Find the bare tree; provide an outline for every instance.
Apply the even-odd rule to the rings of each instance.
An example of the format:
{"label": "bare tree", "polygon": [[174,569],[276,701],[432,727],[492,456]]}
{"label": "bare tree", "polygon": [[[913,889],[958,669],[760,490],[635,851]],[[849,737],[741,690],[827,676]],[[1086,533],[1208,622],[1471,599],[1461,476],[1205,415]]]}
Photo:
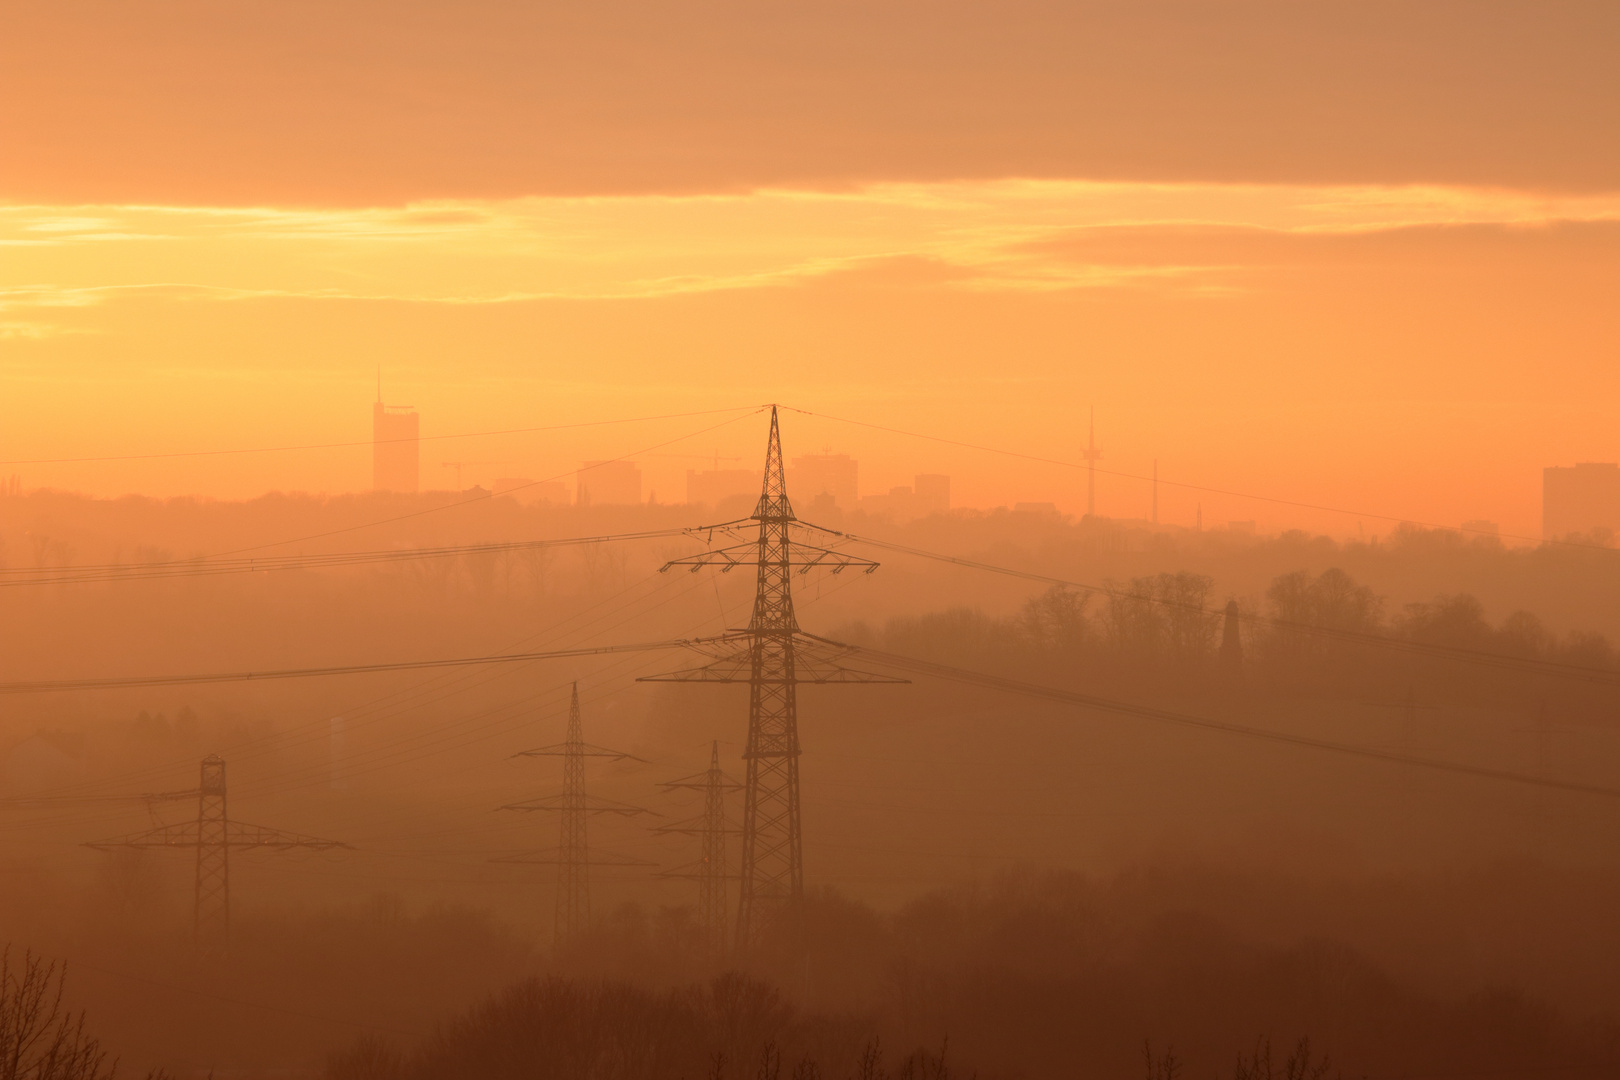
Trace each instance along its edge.
{"label": "bare tree", "polygon": [[[107,1064],[108,1055],[96,1039],[85,1033],[85,1015],[64,1009],[65,966],[25,951],[20,963],[13,964],[9,947],[0,956],[0,1080],[113,1080],[117,1063]],[[161,1080],[154,1073],[147,1080]]]}

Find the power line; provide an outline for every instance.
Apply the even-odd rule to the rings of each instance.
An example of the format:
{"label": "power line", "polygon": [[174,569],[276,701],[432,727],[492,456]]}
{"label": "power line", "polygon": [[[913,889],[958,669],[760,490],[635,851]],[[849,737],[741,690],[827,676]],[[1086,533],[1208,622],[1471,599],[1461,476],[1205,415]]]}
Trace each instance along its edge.
{"label": "power line", "polygon": [[820,638],[825,644],[846,650],[851,654],[891,668],[970,685],[1123,715],[1288,745],[1474,777],[1620,799],[1620,788],[1553,779],[1534,775],[1390,751],[1246,725],[1100,697],[900,655],[863,646],[855,646]]}
{"label": "power line", "polygon": [[[625,588],[536,632],[508,643],[499,650],[507,653],[536,641],[552,641],[571,633],[577,633],[663,590],[670,582],[662,581],[646,596],[630,600],[580,626],[569,627],[592,612],[657,579],[649,579]],[[407,687],[396,689],[338,711],[353,718],[370,712],[378,715],[359,721],[365,723],[397,714],[378,710],[405,708],[413,699],[426,700],[425,695],[438,692],[433,685],[447,678],[450,673],[441,673]],[[303,732],[321,731],[311,738],[324,738],[329,716],[324,713],[320,718],[283,731],[259,736],[236,745],[236,753],[250,756],[311,741],[304,738],[291,743],[286,741]],[[62,792],[81,791],[88,786],[93,790],[109,784],[131,785],[167,774],[170,770],[189,764],[189,759],[177,759],[154,766],[104,778],[93,785],[73,784],[63,788]],[[435,701],[458,692],[453,685]],[[606,629],[622,626],[627,619],[622,619]],[[457,675],[463,680],[473,676],[463,671]]]}
{"label": "power line", "polygon": [[300,555],[285,555],[232,559],[203,557],[196,559],[159,563],[69,565],[60,567],[0,568],[0,588],[190,577],[338,567],[507,553],[548,548],[678,537],[686,534],[684,529],[674,528],[617,534],[403,549],[387,549]]}
{"label": "power line", "polygon": [[382,443],[438,441],[520,434],[654,421],[750,410],[757,411],[758,406],[739,406],[728,409],[715,409],[606,420],[395,439],[349,441],[264,447],[57,458],[0,460],[0,466],[169,459],[237,455],[370,446]]}
{"label": "power line", "polygon": [[[1608,684],[1620,684],[1620,671],[1534,657],[1520,656],[1464,647],[1408,640],[1375,633],[1312,624],[1248,613],[1239,615],[1246,622],[1281,630],[1455,661]],[[1199,615],[1216,615],[1203,607],[1018,569],[843,532],[821,530],[848,540],[931,560],[1055,586],[1073,588],[1100,595],[1117,596]]]}
{"label": "power line", "polygon": [[260,671],[204,673],[183,675],[54,680],[0,683],[0,695],[85,690],[99,690],[171,685],[193,685],[379,673],[384,672],[516,663],[592,655],[690,647],[697,642],[688,639],[661,642],[615,645],[563,650],[339,666],[264,670]]}

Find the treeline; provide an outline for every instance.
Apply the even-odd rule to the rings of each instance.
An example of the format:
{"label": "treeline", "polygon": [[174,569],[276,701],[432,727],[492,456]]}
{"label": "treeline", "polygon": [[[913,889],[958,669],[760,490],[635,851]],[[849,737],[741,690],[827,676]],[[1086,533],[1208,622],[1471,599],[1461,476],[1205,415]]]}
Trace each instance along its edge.
{"label": "treeline", "polygon": [[[519,981],[414,1042],[364,1039],[330,1059],[325,1080],[489,1080],[590,1077],[596,1080],[751,1077],[769,1080],[942,1080],[949,1075],[986,1077],[1129,1076],[1141,1071],[1144,1042],[1155,1074],[1178,1063],[1187,1077],[1291,1075],[1288,1062],[1318,1067],[1327,1056],[1348,1075],[1538,1075],[1552,1070],[1574,1078],[1610,1075],[1620,1031],[1611,1020],[1576,1022],[1508,987],[1445,998],[1414,988],[1345,945],[1315,938],[1284,946],[1261,945],[1184,909],[1139,904],[1140,897],[1069,874],[1012,874],[985,885],[936,892],[885,915],[827,892],[817,893],[750,958],[751,973],[701,977],[700,966],[672,965],[671,957],[690,955],[690,923],[623,909],[554,961],[552,974]],[[1298,1050],[1273,1062],[1270,1041]]]}
{"label": "treeline", "polygon": [[[1392,701],[1442,691],[1498,692],[1508,685],[1527,695],[1582,695],[1581,687],[1560,676],[1620,672],[1620,656],[1603,635],[1579,632],[1556,635],[1532,612],[1515,610],[1493,625],[1481,601],[1468,593],[1446,594],[1391,610],[1387,600],[1340,568],[1313,573],[1302,569],[1275,576],[1258,600],[1220,597],[1213,576],[1183,571],[1112,581],[1091,592],[1058,585],[1027,601],[1017,613],[997,619],[969,607],[889,620],[880,628],[858,623],[841,631],[849,640],[927,659],[1067,678],[1149,684],[1158,689],[1198,692],[1210,689],[1368,694],[1374,691]],[[1546,662],[1540,667],[1516,663],[1522,660]]]}
{"label": "treeline", "polygon": [[419,1046],[406,1051],[374,1038],[363,1040],[327,1063],[326,1080],[663,1080],[670,1078],[760,1080],[950,1080],[944,1054],[918,1049],[890,1064],[865,1018],[811,1014],[795,1008],[771,985],[733,973],[677,989],[655,990],[625,982],[540,978],[524,979],[441,1026]]}

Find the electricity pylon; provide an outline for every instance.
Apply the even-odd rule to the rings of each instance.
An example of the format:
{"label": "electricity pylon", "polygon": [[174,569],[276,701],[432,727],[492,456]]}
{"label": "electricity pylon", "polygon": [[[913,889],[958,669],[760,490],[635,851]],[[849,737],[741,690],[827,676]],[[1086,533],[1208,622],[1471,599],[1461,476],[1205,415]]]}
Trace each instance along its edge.
{"label": "electricity pylon", "polygon": [[230,919],[229,852],[234,848],[302,849],[323,850],[351,847],[347,844],[231,820],[228,816],[225,761],[215,754],[201,761],[199,789],[194,793],[198,799],[197,820],[85,844],[100,851],[121,848],[191,848],[195,850],[194,929],[199,947],[206,952],[222,954],[228,943]]}
{"label": "electricity pylon", "polygon": [[558,865],[559,881],[554,924],[555,939],[559,944],[574,941],[589,924],[589,865],[651,865],[648,861],[613,855],[591,859],[587,839],[587,821],[590,816],[602,814],[629,816],[651,812],[644,808],[589,797],[586,792],[584,763],[587,757],[640,761],[644,760],[628,754],[584,743],[577,680],[572,686],[569,719],[564,743],[520,752],[513,756],[526,757],[562,756],[564,780],[562,795],[502,806],[503,810],[559,812],[560,818],[560,841],[555,853],[540,852],[496,858],[496,862]]}
{"label": "electricity pylon", "polygon": [[900,683],[908,680],[851,669],[836,662],[837,644],[802,632],[797,624],[791,589],[792,575],[815,569],[875,571],[878,563],[833,549],[801,543],[792,537],[793,528],[808,528],[833,536],[841,535],[797,520],[787,494],[777,411],[772,407],[761,496],[751,518],[688,531],[694,535],[738,534],[737,529],[757,527],[755,537],[738,544],[671,561],[662,570],[680,566],[694,572],[709,566],[728,572],[739,565],[757,567],[756,594],[749,626],[693,645],[715,657],[700,668],[644,677],[644,681],[747,683],[750,689],[737,939],[740,952],[754,946],[769,923],[804,898],[800,812],[796,686],[801,683]]}
{"label": "electricity pylon", "polygon": [[699,883],[698,915],[708,949],[715,953],[723,951],[727,916],[726,888],[728,880],[727,837],[741,831],[730,826],[727,818],[725,796],[744,787],[720,770],[718,743],[712,744],[710,765],[706,771],[659,785],[666,790],[696,790],[704,792],[704,810],[701,816],[660,827],[657,832],[700,836],[702,857],[696,862],[664,873],[659,876],[695,879]]}

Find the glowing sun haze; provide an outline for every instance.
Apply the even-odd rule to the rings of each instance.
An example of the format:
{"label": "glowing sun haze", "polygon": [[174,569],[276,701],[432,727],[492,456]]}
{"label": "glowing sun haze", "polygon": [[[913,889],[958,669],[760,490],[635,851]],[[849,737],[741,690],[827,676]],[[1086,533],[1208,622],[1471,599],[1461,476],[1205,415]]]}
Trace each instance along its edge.
{"label": "glowing sun haze", "polygon": [[[389,399],[417,404],[429,435],[730,406],[766,401],[1072,461],[1093,403],[1110,468],[1202,484],[1443,523],[1483,517],[1534,536],[1541,465],[1620,457],[1612,420],[1620,374],[1613,290],[1620,264],[1620,80],[1600,44],[1620,36],[1613,5],[1491,3],[831,5],[790,13],[734,5],[276,4],[21,4],[0,54],[0,454],[29,486],[240,496],[271,489],[354,490],[367,482],[363,448],[230,459],[44,464],[37,459],[364,439],[379,364]],[[952,473],[961,504],[1083,499],[1077,473],[801,416],[788,438],[856,452],[872,490],[933,470]],[[552,474],[707,426],[697,417],[626,430],[476,441],[443,455],[490,461],[467,476]],[[1162,514],[1354,532],[1354,518],[1167,489]],[[754,455],[758,425],[734,424],[673,449]],[[1107,477],[1102,512],[1145,514],[1145,485]],[[685,460],[648,459],[649,484],[678,499]]]}

